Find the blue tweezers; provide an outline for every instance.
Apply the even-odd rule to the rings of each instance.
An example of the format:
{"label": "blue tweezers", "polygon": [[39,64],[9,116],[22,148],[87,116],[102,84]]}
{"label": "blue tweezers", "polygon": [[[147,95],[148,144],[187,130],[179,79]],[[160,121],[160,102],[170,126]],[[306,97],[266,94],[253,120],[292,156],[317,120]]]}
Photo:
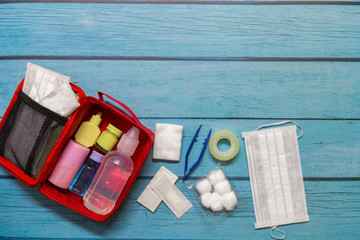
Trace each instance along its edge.
{"label": "blue tweezers", "polygon": [[198,159],[192,167],[190,168],[188,173],[186,173],[188,166],[188,161],[189,155],[195,141],[196,143],[197,139],[197,138],[202,125],[200,125],[192,139],[192,140],[189,147],[188,148],[186,155],[185,163],[184,176],[182,180],[184,181],[190,174],[200,162],[204,154],[206,148],[208,144],[212,130],[213,129],[210,129],[208,134],[203,143],[203,147],[199,157]]}

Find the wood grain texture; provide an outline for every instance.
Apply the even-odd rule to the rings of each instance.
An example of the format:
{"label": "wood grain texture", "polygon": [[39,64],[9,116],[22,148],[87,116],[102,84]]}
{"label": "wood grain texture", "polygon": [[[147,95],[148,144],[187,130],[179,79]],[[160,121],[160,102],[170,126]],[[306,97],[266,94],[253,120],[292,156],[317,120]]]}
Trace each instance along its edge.
{"label": "wood grain texture", "polygon": [[[360,63],[356,62],[231,62],[183,61],[126,61],[34,60],[32,62],[70,76],[72,80],[77,80],[80,87],[90,96],[97,96],[97,91],[105,92],[127,104],[140,118],[324,118],[331,119],[352,118],[359,119],[360,113]],[[0,113],[4,112],[16,87],[25,74],[26,70],[26,60],[1,60],[0,65]]]}
{"label": "wood grain texture", "polygon": [[[186,186],[181,181],[176,184],[195,206],[181,218],[177,219],[166,206],[162,203],[154,214],[148,211],[136,202],[136,200],[150,180],[137,180],[127,199],[117,213],[108,221],[100,223],[88,219],[46,198],[35,190],[26,188],[15,180],[0,179],[1,188],[0,193],[0,237],[16,236],[20,237],[47,238],[59,237],[66,238],[106,238],[127,239],[131,238],[152,239],[170,239],[181,238],[202,239],[206,238],[213,239],[239,239],[239,236],[243,236],[247,239],[269,239],[269,229],[259,230],[254,230],[255,219],[253,209],[249,181],[231,181],[232,186],[239,195],[240,205],[228,216],[221,214],[217,216],[209,216],[199,205],[197,194],[190,190],[186,190]],[[360,219],[359,202],[359,192],[353,192],[354,188],[360,188],[359,181],[352,182],[346,181],[333,182],[321,181],[305,181],[305,185],[310,222],[306,223],[279,227],[287,233],[288,239],[305,239],[328,240],[330,235],[332,239],[357,239],[360,233],[358,225]]]}
{"label": "wood grain texture", "polygon": [[49,4],[45,3],[23,4],[5,4],[0,6],[0,55],[72,55],[95,56],[137,56],[210,57],[353,57],[360,57],[360,17],[358,7],[344,6],[240,6],[214,5],[151,5],[101,4]]}
{"label": "wood grain texture", "polygon": [[[299,143],[303,174],[307,178],[354,178],[359,177],[360,167],[360,121],[341,121],[295,120],[304,128],[304,133],[303,137],[299,139]],[[203,123],[202,129],[199,135],[198,141],[194,146],[190,155],[190,166],[196,161],[201,151],[202,146],[202,142],[205,138],[209,129],[212,128],[214,132],[225,129],[234,132],[240,140],[240,153],[230,162],[225,164],[228,176],[235,178],[248,178],[248,173],[246,155],[244,141],[241,137],[241,132],[254,130],[261,125],[276,122],[276,120],[206,120],[160,119],[143,119],[142,122],[154,132],[155,123],[161,122],[166,123],[180,124],[184,126],[181,156],[181,163],[168,163],[161,161],[152,160],[152,150],[140,174],[144,178],[149,178],[155,175],[160,166],[165,166],[179,176],[183,176],[186,152],[192,138],[198,126]],[[205,175],[212,169],[216,167],[219,162],[214,159],[207,149],[202,160],[191,176],[196,177],[200,177]],[[0,167],[0,176],[11,176],[8,172]]]}

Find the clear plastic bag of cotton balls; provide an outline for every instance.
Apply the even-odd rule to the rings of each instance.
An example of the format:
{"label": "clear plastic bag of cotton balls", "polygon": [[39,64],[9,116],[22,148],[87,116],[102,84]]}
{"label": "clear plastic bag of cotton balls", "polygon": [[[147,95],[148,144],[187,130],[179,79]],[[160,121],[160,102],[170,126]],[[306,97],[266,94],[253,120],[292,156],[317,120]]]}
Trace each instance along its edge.
{"label": "clear plastic bag of cotton balls", "polygon": [[236,206],[238,202],[235,192],[232,189],[230,183],[221,169],[216,169],[207,174],[206,178],[202,179],[197,182],[195,187],[200,196],[201,203],[203,207],[211,209],[214,212],[218,212],[225,209],[225,210],[229,211],[233,210]]}

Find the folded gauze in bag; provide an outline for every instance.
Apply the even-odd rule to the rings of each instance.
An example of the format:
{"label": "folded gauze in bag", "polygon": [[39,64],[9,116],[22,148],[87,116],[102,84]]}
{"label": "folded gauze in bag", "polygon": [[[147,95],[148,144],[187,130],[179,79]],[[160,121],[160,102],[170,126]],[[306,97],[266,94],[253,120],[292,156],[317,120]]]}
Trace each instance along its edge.
{"label": "folded gauze in bag", "polygon": [[32,99],[41,105],[57,113],[62,116],[67,117],[71,115],[79,106],[79,104],[69,82],[71,77],[66,76],[42,67],[28,62],[27,65],[27,69],[24,83],[22,91],[26,94]]}

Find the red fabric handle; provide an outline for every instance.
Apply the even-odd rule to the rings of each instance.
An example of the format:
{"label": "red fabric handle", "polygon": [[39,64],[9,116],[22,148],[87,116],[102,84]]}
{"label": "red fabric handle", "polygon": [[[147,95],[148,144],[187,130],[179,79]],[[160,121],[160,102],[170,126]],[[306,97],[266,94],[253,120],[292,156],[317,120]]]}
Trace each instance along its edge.
{"label": "red fabric handle", "polygon": [[128,112],[132,118],[136,123],[140,124],[140,122],[137,117],[132,111],[132,110],[123,103],[106,94],[102,92],[98,92],[99,100],[102,101],[103,101],[103,95],[104,95],[113,101],[118,104]]}

